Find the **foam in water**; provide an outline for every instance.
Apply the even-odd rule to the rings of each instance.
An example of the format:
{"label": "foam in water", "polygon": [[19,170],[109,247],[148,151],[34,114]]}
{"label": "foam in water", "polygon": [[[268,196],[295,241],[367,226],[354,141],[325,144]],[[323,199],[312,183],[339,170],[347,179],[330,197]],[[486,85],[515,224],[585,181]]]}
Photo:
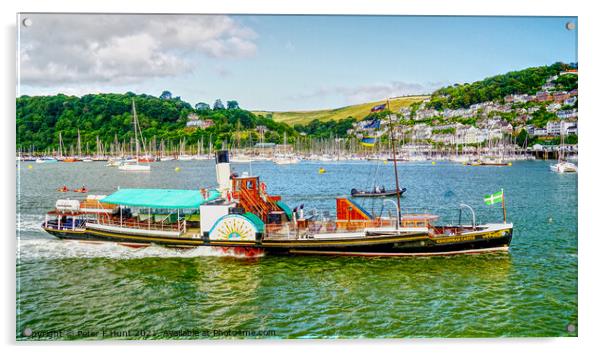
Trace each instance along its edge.
{"label": "foam in water", "polygon": [[89,243],[75,240],[41,239],[21,239],[18,243],[17,258],[24,261],[40,259],[85,258],[135,259],[156,257],[161,258],[187,258],[213,256],[216,257],[227,257],[248,258],[261,256],[261,254],[252,256],[248,256],[233,249],[226,249],[202,246],[190,249],[176,249],[168,248],[156,245],[140,248],[134,248],[110,242]]}
{"label": "foam in water", "polygon": [[36,215],[31,215],[21,214],[17,220],[17,230],[20,232],[30,232],[35,231],[44,232],[41,226],[45,219],[40,217]]}

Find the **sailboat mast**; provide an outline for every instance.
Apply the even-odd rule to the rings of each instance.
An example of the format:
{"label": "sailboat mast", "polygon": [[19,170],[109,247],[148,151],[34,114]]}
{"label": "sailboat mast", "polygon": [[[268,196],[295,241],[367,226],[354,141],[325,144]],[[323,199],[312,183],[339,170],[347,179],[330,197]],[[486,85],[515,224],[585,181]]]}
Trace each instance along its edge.
{"label": "sailboat mast", "polygon": [[135,137],[134,136],[135,142],[135,155],[137,159],[139,156],[139,145],[138,138],[137,119],[137,115],[136,111],[135,102],[133,99],[132,101],[133,121]]}
{"label": "sailboat mast", "polygon": [[62,134],[63,133],[59,132],[59,157],[62,158],[63,156],[63,147]]}
{"label": "sailboat mast", "polygon": [[390,136],[392,147],[393,158],[395,175],[396,191],[396,199],[398,212],[397,215],[398,222],[396,224],[396,229],[399,228],[401,221],[401,214],[400,197],[399,190],[400,192],[399,183],[397,166],[396,149],[396,144],[394,139],[394,135],[393,124],[391,115],[389,99],[387,99],[387,107],[389,118]]}
{"label": "sailboat mast", "polygon": [[80,131],[78,128],[78,134],[77,145],[78,157],[81,157],[81,142]]}

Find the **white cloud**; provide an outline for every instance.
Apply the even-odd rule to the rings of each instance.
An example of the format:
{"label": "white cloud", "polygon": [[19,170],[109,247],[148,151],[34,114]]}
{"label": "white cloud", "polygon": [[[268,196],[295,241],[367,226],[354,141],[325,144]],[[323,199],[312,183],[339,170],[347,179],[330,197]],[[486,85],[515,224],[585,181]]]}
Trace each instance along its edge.
{"label": "white cloud", "polygon": [[227,16],[215,15],[144,15],[37,14],[28,16],[34,21],[31,27],[21,29],[20,70],[21,84],[31,86],[58,86],[66,84],[100,84],[119,85],[137,83],[152,78],[170,77],[193,71],[200,56],[216,58],[235,58],[252,56],[256,53],[255,32]]}
{"label": "white cloud", "polygon": [[390,82],[369,84],[351,87],[338,86],[336,87],[323,87],[311,92],[290,96],[289,99],[296,101],[322,97],[328,95],[342,96],[347,104],[355,104],[379,100],[389,97],[395,97],[409,95],[428,94],[441,87],[446,85],[442,82],[431,82],[423,84],[415,83],[411,83],[400,81],[392,81]]}

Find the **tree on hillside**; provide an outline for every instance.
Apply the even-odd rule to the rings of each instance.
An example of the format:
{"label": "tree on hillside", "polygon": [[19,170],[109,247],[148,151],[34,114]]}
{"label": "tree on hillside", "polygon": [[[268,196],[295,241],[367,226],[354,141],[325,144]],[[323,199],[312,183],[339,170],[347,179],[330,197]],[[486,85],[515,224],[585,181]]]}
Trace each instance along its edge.
{"label": "tree on hillside", "polygon": [[557,78],[554,82],[556,86],[557,89],[566,91],[570,91],[577,88],[578,86],[578,75],[569,74],[567,75],[562,75]]}
{"label": "tree on hillside", "polygon": [[200,102],[195,105],[195,109],[199,111],[210,110],[211,108],[209,104],[202,102]]}
{"label": "tree on hillside", "polygon": [[160,99],[167,100],[173,99],[172,98],[172,93],[169,91],[165,90],[165,92],[164,90],[160,96]]}
{"label": "tree on hillside", "polygon": [[229,100],[231,101],[227,101],[227,109],[231,110],[232,109],[238,109],[240,108],[238,102],[234,100]]}
{"label": "tree on hillside", "polygon": [[213,106],[213,110],[223,110],[225,108],[221,100],[222,99],[216,99]]}
{"label": "tree on hillside", "polygon": [[449,109],[467,108],[471,105],[479,102],[503,100],[505,96],[513,94],[535,94],[541,87],[545,83],[547,79],[569,68],[568,64],[560,63],[556,63],[549,66],[535,67],[491,77],[469,84],[454,85],[442,88],[434,92],[431,96],[430,102],[426,104],[427,108],[433,108],[437,110]]}
{"label": "tree on hillside", "polygon": [[[252,132],[258,125],[277,133],[272,137],[275,141],[286,132],[288,137],[294,138],[299,134],[285,123],[277,122],[266,117],[256,116],[251,112],[240,109],[225,110],[218,99],[216,106],[222,109],[215,110],[207,109],[200,112],[188,103],[174,98],[168,100],[144,94],[136,95],[130,92],[125,94],[91,94],[80,97],[62,95],[48,96],[22,96],[16,99],[16,138],[17,148],[22,151],[30,151],[34,145],[37,152],[49,149],[57,150],[59,133],[61,134],[64,148],[76,147],[78,129],[80,129],[82,146],[88,145],[93,150],[96,146],[96,136],[107,149],[117,140],[120,144],[129,145],[133,136],[132,125],[132,100],[135,100],[140,125],[144,139],[149,143],[154,140],[157,145],[163,140],[166,146],[175,146],[184,138],[191,145],[199,141],[232,141],[232,133],[239,124],[240,139],[254,139]],[[190,114],[195,112],[204,119],[213,121],[215,125],[206,129],[197,129],[193,130],[186,128],[187,118]],[[197,105],[197,108],[206,108],[210,105]]]}

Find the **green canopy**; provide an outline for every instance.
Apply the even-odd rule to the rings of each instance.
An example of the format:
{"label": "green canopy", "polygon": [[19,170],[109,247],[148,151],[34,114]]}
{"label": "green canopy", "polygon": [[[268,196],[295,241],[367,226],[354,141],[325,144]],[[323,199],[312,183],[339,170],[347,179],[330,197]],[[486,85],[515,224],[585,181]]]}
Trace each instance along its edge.
{"label": "green canopy", "polygon": [[213,190],[209,191],[207,200],[203,198],[199,190],[156,189],[121,189],[116,192],[102,199],[101,202],[110,204],[154,208],[177,209],[190,209],[197,208],[202,204],[217,199],[220,195],[219,191]]}

